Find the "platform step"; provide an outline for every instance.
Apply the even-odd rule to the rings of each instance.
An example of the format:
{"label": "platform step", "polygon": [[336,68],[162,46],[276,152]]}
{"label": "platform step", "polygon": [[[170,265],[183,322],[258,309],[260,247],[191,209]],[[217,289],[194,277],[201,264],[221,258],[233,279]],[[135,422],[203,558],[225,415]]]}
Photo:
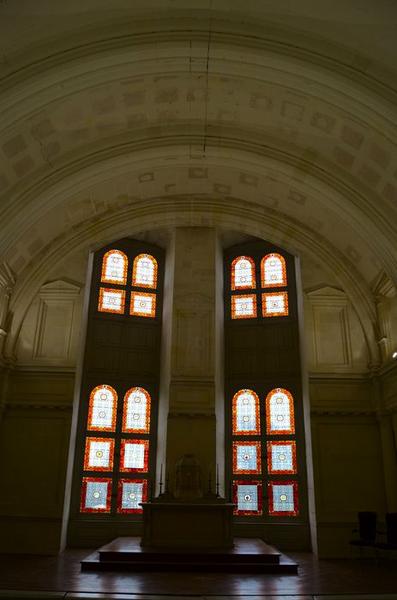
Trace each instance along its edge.
{"label": "platform step", "polygon": [[81,563],[82,570],[87,571],[197,571],[247,572],[291,574],[297,574],[298,565],[271,546],[259,539],[243,538],[236,538],[234,548],[227,550],[181,548],[144,548],[140,546],[140,538],[122,537],[114,540],[86,558]]}

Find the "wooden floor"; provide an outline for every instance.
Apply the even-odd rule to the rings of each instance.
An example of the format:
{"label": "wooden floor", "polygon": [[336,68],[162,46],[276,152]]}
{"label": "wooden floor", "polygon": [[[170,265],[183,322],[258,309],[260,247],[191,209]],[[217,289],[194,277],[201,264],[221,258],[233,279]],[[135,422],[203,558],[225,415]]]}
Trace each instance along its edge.
{"label": "wooden floor", "polygon": [[[227,573],[172,573],[162,572],[140,573],[101,573],[81,572],[80,561],[88,554],[87,550],[69,550],[58,557],[41,557],[0,555],[0,590],[52,591],[60,593],[56,597],[67,599],[100,597],[92,594],[106,594],[106,598],[112,598],[114,594],[125,594],[124,598],[150,600],[154,597],[166,600],[180,600],[184,597],[209,597],[213,600],[234,600],[239,597],[250,600],[273,597],[278,600],[288,597],[310,600],[321,597],[328,600],[332,595],[349,594],[353,600],[360,600],[358,594],[370,595],[377,600],[388,594],[387,598],[397,598],[397,562],[382,560],[378,565],[373,559],[353,560],[317,560],[310,554],[289,553],[290,557],[299,563],[299,575],[268,575]],[[0,593],[0,598],[20,597]],[[46,598],[45,594],[38,594],[36,598]],[[344,596],[339,596],[339,600],[344,600]]]}

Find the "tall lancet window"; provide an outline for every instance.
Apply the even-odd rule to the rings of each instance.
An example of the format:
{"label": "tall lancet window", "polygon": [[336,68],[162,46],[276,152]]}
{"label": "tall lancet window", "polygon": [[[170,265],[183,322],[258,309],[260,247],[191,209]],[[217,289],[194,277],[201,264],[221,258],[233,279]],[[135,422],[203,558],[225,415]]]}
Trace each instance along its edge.
{"label": "tall lancet window", "polygon": [[272,530],[276,539],[283,527],[297,523],[302,527],[294,530],[308,539],[307,493],[299,336],[294,258],[286,252],[264,242],[256,241],[235,246],[225,251],[224,260],[225,300],[225,387],[226,417],[226,471],[231,497],[235,505],[236,528],[242,532],[261,523],[276,526]]}
{"label": "tall lancet window", "polygon": [[162,298],[164,263],[164,252],[158,247],[133,240],[123,239],[97,252],[94,259],[82,380],[71,511],[69,530],[69,543],[80,543],[84,536],[90,536],[89,530],[94,518],[96,535],[106,537],[106,531],[121,519],[140,520],[142,511],[141,503],[148,499],[154,479],[160,364]]}

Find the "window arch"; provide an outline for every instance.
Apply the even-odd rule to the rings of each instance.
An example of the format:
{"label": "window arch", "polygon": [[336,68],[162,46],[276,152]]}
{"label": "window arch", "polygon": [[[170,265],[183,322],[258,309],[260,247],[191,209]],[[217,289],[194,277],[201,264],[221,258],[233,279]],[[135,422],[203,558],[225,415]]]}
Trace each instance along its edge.
{"label": "window arch", "polygon": [[110,250],[104,255],[102,263],[101,282],[106,283],[125,285],[127,280],[128,264],[128,259],[125,253],[117,249]]}
{"label": "window arch", "polygon": [[89,405],[87,429],[91,431],[114,431],[116,426],[117,394],[113,387],[105,384],[102,384],[97,386],[91,391],[89,399]]}
{"label": "window arch", "polygon": [[151,254],[140,254],[135,257],[133,264],[132,285],[138,287],[142,287],[156,289],[157,285],[157,277],[158,267],[156,259]]}
{"label": "window arch", "polygon": [[294,413],[294,403],[292,395],[289,391],[281,388],[275,388],[266,396],[266,414],[267,432],[269,435],[274,434],[291,434],[295,433]]}
{"label": "window arch", "polygon": [[145,433],[149,433],[150,427],[150,419],[151,401],[150,394],[145,389],[138,387],[134,387],[127,391],[124,398],[124,404],[122,426],[122,432]]}
{"label": "window arch", "polygon": [[233,434],[238,435],[260,435],[259,403],[259,397],[251,390],[246,389],[238,391],[234,396],[233,401],[232,413],[233,415]]}
{"label": "window arch", "polygon": [[253,289],[256,287],[255,264],[254,260],[248,256],[239,256],[233,260],[231,268],[231,290],[242,289]]}
{"label": "window arch", "polygon": [[270,253],[263,257],[261,261],[261,280],[262,288],[275,287],[283,287],[287,286],[287,280],[286,265],[284,257],[280,254],[276,253]]}

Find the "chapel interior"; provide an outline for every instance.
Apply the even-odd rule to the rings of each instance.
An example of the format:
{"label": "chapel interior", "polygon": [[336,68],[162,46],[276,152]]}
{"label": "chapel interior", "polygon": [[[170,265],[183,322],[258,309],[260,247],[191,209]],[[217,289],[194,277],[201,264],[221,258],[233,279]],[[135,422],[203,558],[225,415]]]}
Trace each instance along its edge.
{"label": "chapel interior", "polygon": [[[376,512],[377,528],[384,536],[387,515],[397,512],[397,3],[392,0],[96,0],[0,0],[0,211],[0,598],[3,590],[49,590],[63,598],[67,592],[145,594],[223,595],[313,594],[397,591],[390,578],[397,553],[352,547],[359,512]],[[180,575],[167,582],[167,573],[81,574],[79,560],[123,535],[158,543],[172,554],[176,547],[205,548],[218,544],[220,532],[231,546],[235,539],[262,540],[301,565],[285,584],[257,573],[238,580],[236,573]]]}

